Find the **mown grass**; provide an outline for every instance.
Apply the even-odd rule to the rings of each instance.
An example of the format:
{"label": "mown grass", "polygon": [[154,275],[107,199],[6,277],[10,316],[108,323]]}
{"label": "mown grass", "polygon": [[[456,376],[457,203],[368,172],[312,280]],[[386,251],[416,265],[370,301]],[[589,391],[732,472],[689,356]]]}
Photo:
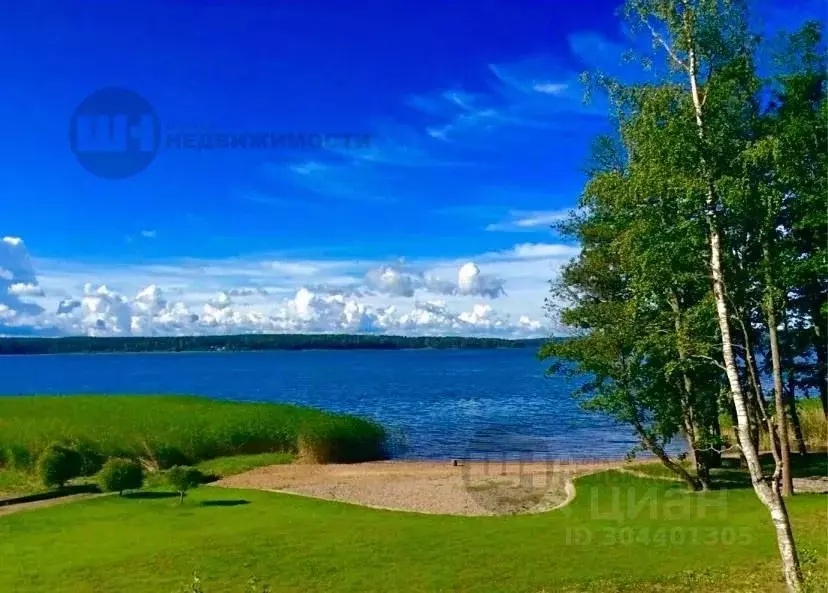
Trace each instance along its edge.
{"label": "mown grass", "polygon": [[7,469],[29,470],[42,450],[55,441],[77,442],[89,447],[105,457],[125,457],[138,458],[161,469],[177,465],[191,465],[217,457],[279,452],[294,455],[303,454],[322,462],[352,462],[383,458],[386,432],[374,422],[351,416],[330,414],[319,410],[283,404],[226,402],[187,396],[150,396],[74,395],[67,396],[0,397],[0,464]]}
{"label": "mown grass", "polygon": [[276,452],[278,453],[269,453],[223,457],[205,461],[197,465],[198,469],[207,476],[212,476],[218,478],[223,478],[242,473],[260,467],[275,465],[290,464],[296,459],[293,454]]}
{"label": "mown grass", "polygon": [[[297,458],[293,454],[276,452],[278,453],[266,453],[221,457],[204,461],[193,466],[202,473],[207,483],[249,471],[256,468],[274,465],[292,464]],[[163,471],[146,474],[144,488],[162,488],[167,486],[167,477]],[[97,482],[97,476],[93,476],[90,481]]]}
{"label": "mown grass", "polygon": [[[0,587],[1,591],[96,593],[102,591],[172,593],[191,581],[193,570],[200,575],[204,592],[243,593],[251,576],[278,592],[433,592],[442,591],[530,593],[568,591],[754,592],[770,593],[783,591],[772,526],[766,512],[749,488],[694,494],[669,481],[640,478],[612,471],[578,479],[576,499],[568,506],[546,514],[503,517],[451,517],[385,511],[282,494],[204,486],[191,492],[182,507],[172,498],[145,495],[135,498],[105,497],[0,517]],[[827,569],[825,534],[828,523],[824,495],[797,495],[788,504],[807,573],[812,580]]]}

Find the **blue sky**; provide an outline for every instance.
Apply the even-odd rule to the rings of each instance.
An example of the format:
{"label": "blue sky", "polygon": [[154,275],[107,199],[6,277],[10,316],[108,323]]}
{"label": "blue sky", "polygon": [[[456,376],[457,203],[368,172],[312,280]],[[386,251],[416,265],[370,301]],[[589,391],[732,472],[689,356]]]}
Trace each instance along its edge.
{"label": "blue sky", "polygon": [[[182,314],[215,321],[197,331],[328,331],[418,331],[417,315],[438,316],[424,331],[466,332],[482,314],[485,333],[544,331],[542,304],[548,278],[578,249],[552,234],[548,226],[574,205],[583,182],[581,170],[591,139],[609,126],[600,104],[583,105],[577,73],[595,67],[618,71],[621,51],[629,44],[615,15],[617,2],[510,1],[414,2],[388,1],[220,2],[150,0],[142,2],[17,2],[0,25],[0,75],[5,83],[0,106],[7,141],[0,144],[0,236],[21,237],[24,243],[5,242],[6,269],[18,269],[17,284],[37,284],[37,288],[17,288],[18,303],[35,299],[45,314],[53,314],[61,301],[77,302],[83,318],[60,332],[89,333],[188,332]],[[147,170],[124,180],[100,179],[81,168],[69,148],[67,134],[72,111],[89,93],[110,85],[137,91],[152,104],[164,125],[231,131],[286,133],[357,133],[371,135],[370,146],[359,149],[192,151],[162,149]],[[148,307],[166,315],[177,302],[183,306],[167,325],[135,320],[135,296],[149,285]],[[772,22],[798,22],[816,3],[786,9],[762,4]],[[288,326],[249,320],[257,313],[270,320],[283,310],[306,321]],[[52,333],[54,320],[31,322],[29,333]],[[376,325],[388,307],[395,307],[396,326]]]}

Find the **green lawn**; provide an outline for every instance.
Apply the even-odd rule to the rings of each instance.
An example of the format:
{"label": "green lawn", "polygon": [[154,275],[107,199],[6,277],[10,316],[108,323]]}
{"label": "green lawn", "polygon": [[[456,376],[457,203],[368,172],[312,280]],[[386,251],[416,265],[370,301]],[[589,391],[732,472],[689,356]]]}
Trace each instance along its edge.
{"label": "green lawn", "polygon": [[[0,592],[175,592],[189,582],[194,569],[200,573],[205,593],[244,592],[251,576],[269,584],[274,591],[309,592],[468,591],[472,592],[611,591],[781,591],[776,549],[768,517],[750,489],[732,489],[693,495],[672,482],[608,472],[579,479],[574,503],[548,514],[489,518],[434,516],[384,511],[272,493],[203,487],[191,493],[183,506],[155,490],[136,498],[105,497],[0,517]],[[795,529],[808,572],[826,571],[826,497],[819,495],[800,495],[789,501]]]}

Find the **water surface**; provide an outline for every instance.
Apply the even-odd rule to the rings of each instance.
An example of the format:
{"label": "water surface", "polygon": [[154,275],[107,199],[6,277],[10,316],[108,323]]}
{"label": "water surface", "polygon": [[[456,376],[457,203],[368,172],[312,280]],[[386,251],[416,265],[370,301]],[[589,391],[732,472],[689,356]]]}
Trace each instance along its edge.
{"label": "water surface", "polygon": [[628,430],[597,414],[582,412],[570,396],[574,384],[565,378],[544,376],[544,365],[536,359],[534,349],[484,350],[317,351],[244,352],[14,356],[0,357],[0,394],[134,393],[139,394],[193,394],[240,401],[274,401],[294,403],[374,418],[404,437],[407,446],[396,454],[409,458],[453,458],[500,450],[512,456],[593,457],[622,457],[635,442]]}

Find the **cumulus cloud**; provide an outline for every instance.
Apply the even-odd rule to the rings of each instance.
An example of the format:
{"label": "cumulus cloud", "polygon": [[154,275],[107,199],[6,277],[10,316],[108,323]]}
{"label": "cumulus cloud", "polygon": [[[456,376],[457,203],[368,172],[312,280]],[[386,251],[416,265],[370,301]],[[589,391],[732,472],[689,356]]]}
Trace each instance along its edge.
{"label": "cumulus cloud", "polygon": [[[45,269],[38,275],[21,239],[4,239],[0,246],[0,335],[51,335],[134,336],[251,333],[379,333],[409,335],[463,335],[520,337],[549,335],[551,328],[543,316],[542,306],[548,267],[567,258],[569,247],[543,244],[522,244],[509,251],[479,254],[477,261],[419,262],[415,267],[402,262],[391,265],[372,265],[360,274],[358,262],[342,261],[283,262],[274,267],[271,260],[195,261],[179,264],[104,268],[67,262],[56,263],[41,259]],[[516,296],[506,295],[506,276]]]}
{"label": "cumulus cloud", "polygon": [[418,288],[422,288],[425,284],[424,276],[418,274],[397,269],[392,266],[383,266],[379,268],[369,271],[366,276],[366,283],[368,287],[382,293],[406,297],[412,297]]}
{"label": "cumulus cloud", "polygon": [[8,293],[13,296],[24,297],[40,297],[44,296],[44,292],[42,288],[32,283],[17,283],[15,284],[11,284],[8,288]]}
{"label": "cumulus cloud", "polygon": [[482,274],[476,263],[468,262],[459,267],[456,273],[456,281],[446,280],[432,273],[406,270],[402,264],[395,266],[386,265],[369,271],[365,279],[367,287],[379,293],[403,297],[413,297],[417,291],[439,295],[456,295],[479,296],[493,299],[505,295],[502,279],[494,276]]}
{"label": "cumulus cloud", "polygon": [[498,278],[481,274],[479,267],[474,263],[470,262],[463,265],[458,272],[458,290],[460,294],[488,296],[490,298],[496,298],[505,293],[503,286],[503,281]]}
{"label": "cumulus cloud", "polygon": [[15,237],[3,237],[0,241],[0,331],[8,327],[33,322],[32,318],[38,316],[43,312],[43,308],[38,304],[24,299],[24,297],[35,297],[42,296],[42,290],[39,286],[31,257],[22,239]]}

